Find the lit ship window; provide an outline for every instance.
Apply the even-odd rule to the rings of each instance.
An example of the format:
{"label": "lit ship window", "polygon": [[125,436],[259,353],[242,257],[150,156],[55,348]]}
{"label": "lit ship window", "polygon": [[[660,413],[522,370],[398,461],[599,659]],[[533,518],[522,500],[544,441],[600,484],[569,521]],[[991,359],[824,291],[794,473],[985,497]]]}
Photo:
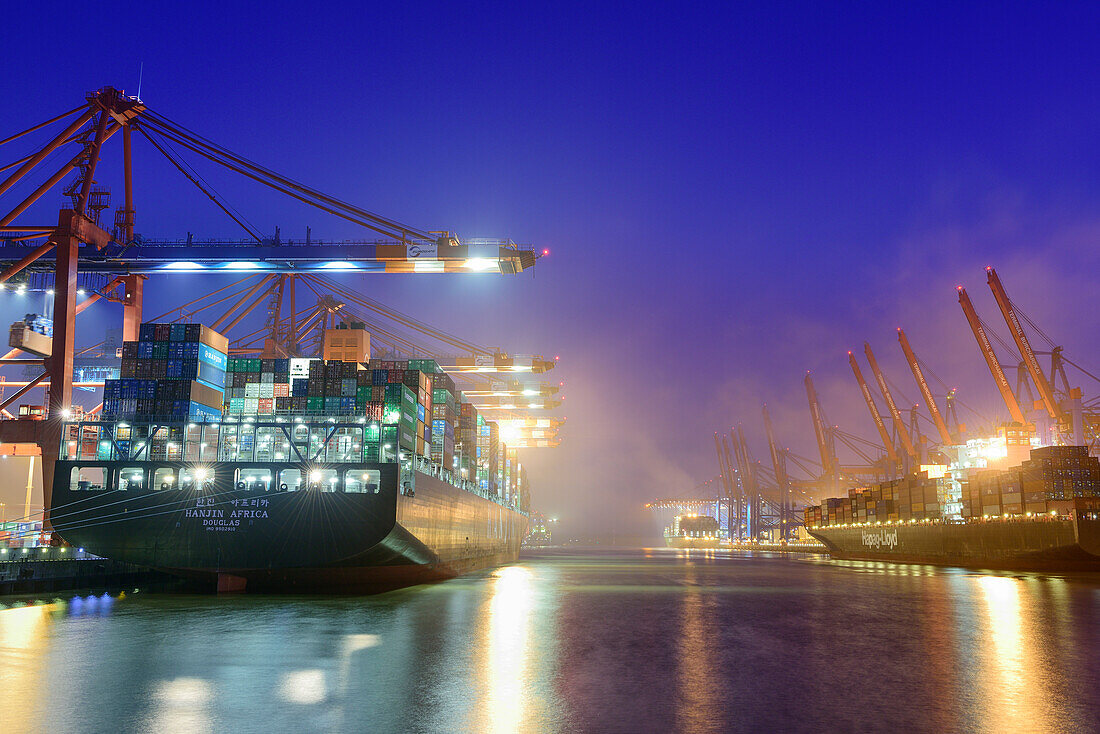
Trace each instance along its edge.
{"label": "lit ship window", "polygon": [[143,468],[137,467],[129,467],[116,470],[115,475],[115,485],[119,491],[136,490],[143,490],[145,487],[145,472]]}
{"label": "lit ship window", "polygon": [[105,469],[98,467],[73,467],[71,471],[70,490],[75,491],[83,491],[87,490],[98,491],[105,489]]}

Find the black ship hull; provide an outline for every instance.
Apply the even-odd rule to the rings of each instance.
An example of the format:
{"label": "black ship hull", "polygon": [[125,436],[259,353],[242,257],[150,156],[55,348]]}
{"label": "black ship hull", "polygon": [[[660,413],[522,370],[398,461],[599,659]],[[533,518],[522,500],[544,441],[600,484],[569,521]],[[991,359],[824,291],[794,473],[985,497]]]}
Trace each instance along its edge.
{"label": "black ship hull", "polygon": [[845,560],[862,560],[954,566],[981,569],[1026,571],[1081,572],[1100,571],[1100,520],[1076,518],[964,523],[897,524],[869,527],[847,527],[827,526],[810,529],[810,534],[825,544],[832,557]]}
{"label": "black ship hull", "polygon": [[[368,464],[344,467],[347,471],[376,470],[381,476],[378,492],[350,493],[312,489],[300,491],[265,491],[224,482],[197,489],[137,489],[93,491],[73,487],[69,479],[73,466],[96,466],[87,462],[56,462],[51,517],[52,526],[65,541],[102,557],[163,570],[185,577],[218,583],[221,590],[310,591],[376,591],[446,578],[515,560],[527,526],[527,516],[495,501],[454,486],[431,475],[416,472],[410,493],[399,491],[396,464]],[[214,464],[209,468],[214,476],[233,476],[233,470],[252,465]],[[100,464],[109,477],[125,465],[106,462]]]}

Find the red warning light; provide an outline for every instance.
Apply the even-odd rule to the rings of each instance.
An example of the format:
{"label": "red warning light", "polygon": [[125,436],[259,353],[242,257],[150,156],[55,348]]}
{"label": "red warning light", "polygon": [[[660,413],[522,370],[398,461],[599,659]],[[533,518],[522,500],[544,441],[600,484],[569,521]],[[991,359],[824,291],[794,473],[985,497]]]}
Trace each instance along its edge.
{"label": "red warning light", "polygon": [[545,256],[548,256],[550,251],[548,248],[546,249],[544,249],[542,254]]}
{"label": "red warning light", "polygon": [[555,361],[556,361],[560,360],[560,356],[555,356]]}

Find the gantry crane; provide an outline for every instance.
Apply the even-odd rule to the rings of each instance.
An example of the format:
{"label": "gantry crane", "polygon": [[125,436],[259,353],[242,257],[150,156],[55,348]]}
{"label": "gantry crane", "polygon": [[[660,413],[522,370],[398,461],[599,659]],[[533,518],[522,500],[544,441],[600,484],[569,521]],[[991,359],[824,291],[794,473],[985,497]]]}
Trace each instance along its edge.
{"label": "gantry crane", "polygon": [[[1066,410],[1058,400],[1051,382],[1045,375],[1008,295],[994,268],[990,266],[986,268],[987,272],[987,281],[1019,352],[1025,367],[1035,385],[1044,408],[1052,421],[1056,424],[1058,432],[1066,442],[1082,446],[1085,442],[1083,421],[1080,409],[1072,412]],[[1060,363],[1060,348],[1052,354],[1052,362]],[[1073,391],[1066,383],[1067,398],[1074,399]],[[1052,373],[1058,369],[1052,365]],[[1079,403],[1079,393],[1076,397]]]}
{"label": "gantry crane", "polygon": [[888,458],[892,465],[897,466],[900,462],[893,440],[885,425],[884,421],[871,392],[863,376],[857,361],[852,351],[848,351],[849,362],[871,416],[887,454]]}
{"label": "gantry crane", "polygon": [[952,435],[939,409],[918,361],[902,328],[898,326],[897,331],[900,345],[924,400],[928,408],[944,446],[951,445],[958,443],[957,437]]}
{"label": "gantry crane", "polygon": [[921,459],[919,451],[912,441],[910,434],[901,416],[885,378],[884,374],[880,369],[874,354],[869,344],[865,342],[865,354],[874,377],[883,396],[895,426],[896,432],[910,462],[909,469],[919,465]]}
{"label": "gantry crane", "polygon": [[[738,537],[740,533],[740,519],[735,509],[740,507],[738,486],[739,480],[729,462],[728,444],[725,440],[725,436],[720,437],[718,432],[714,432],[714,438],[719,467],[720,492],[721,496],[718,501],[720,506],[721,502],[725,501],[727,505],[727,512],[726,516],[727,524],[726,529],[730,538]],[[725,451],[722,447],[725,442]],[[719,509],[719,517],[722,511]]]}
{"label": "gantry crane", "polygon": [[793,497],[792,484],[786,468],[786,454],[777,447],[772,424],[766,403],[762,407],[763,420],[777,486],[779,505],[779,518],[781,539],[789,540],[796,524],[793,509]]}
{"label": "gantry crane", "polygon": [[[288,277],[297,272],[410,273],[479,272],[517,273],[533,265],[540,254],[506,240],[459,240],[453,233],[423,231],[342,201],[254,163],[194,133],[149,109],[141,100],[110,86],[88,94],[83,105],[1,140],[0,146],[75,115],[70,124],[33,153],[0,168],[0,172],[14,169],[0,184],[0,197],[11,190],[51,154],[69,144],[77,144],[80,150],[27,196],[0,217],[0,261],[7,265],[0,274],[0,284],[27,269],[54,273],[53,346],[50,356],[35,361],[46,369],[26,390],[50,377],[50,416],[71,409],[72,379],[78,271],[120,275],[124,310],[124,339],[135,340],[141,317],[144,274],[165,272],[262,273],[265,277],[249,295],[257,300],[222,326],[234,325],[261,301],[285,290]],[[148,241],[135,234],[131,137],[135,130],[206,196],[249,235],[246,241],[168,243]],[[281,194],[364,228],[381,240],[332,243],[283,244],[263,237],[215,192],[210,190],[179,153],[182,149],[275,190]],[[105,142],[122,131],[125,205],[115,213],[113,232],[100,220],[109,194],[95,179]],[[59,213],[58,224],[18,224],[14,221],[74,170],[79,173],[64,191],[73,204]],[[23,390],[0,403],[0,409],[22,394]]]}
{"label": "gantry crane", "polygon": [[744,478],[735,464],[731,447],[732,441],[730,436],[722,434],[722,451],[724,458],[724,464],[728,471],[731,506],[729,519],[731,536],[740,539],[744,537],[747,528],[746,517],[746,503]]}
{"label": "gantry crane", "polygon": [[[896,462],[884,467],[885,460],[881,457],[872,457],[864,449],[877,449],[878,445],[865,440],[860,437],[843,431],[837,426],[828,424],[810,374],[808,371],[804,379],[811,417],[821,459],[822,472],[817,479],[807,483],[795,483],[816,488],[820,496],[837,496],[848,484],[868,479],[880,481],[896,471]],[[836,452],[837,439],[866,463],[862,464],[841,464]],[[799,466],[807,471],[811,471],[799,461]],[[790,459],[800,458],[788,452]]]}
{"label": "gantry crane", "polygon": [[1022,426],[1028,426],[1030,422],[1028,421],[1006,376],[983,325],[964,287],[957,286],[958,299],[984,358],[1012,420]]}
{"label": "gantry crane", "polygon": [[1037,357],[1016,314],[1012,304],[994,268],[987,267],[987,281],[1030,376],[1035,384],[1048,415],[1063,426],[1070,422],[1055,398],[1053,389],[1039,365]]}
{"label": "gantry crane", "polygon": [[825,423],[824,417],[812,379],[811,375],[808,371],[804,379],[804,384],[807,395],[811,419],[821,459],[822,476],[830,485],[829,492],[839,486],[839,462],[836,455],[832,434]]}

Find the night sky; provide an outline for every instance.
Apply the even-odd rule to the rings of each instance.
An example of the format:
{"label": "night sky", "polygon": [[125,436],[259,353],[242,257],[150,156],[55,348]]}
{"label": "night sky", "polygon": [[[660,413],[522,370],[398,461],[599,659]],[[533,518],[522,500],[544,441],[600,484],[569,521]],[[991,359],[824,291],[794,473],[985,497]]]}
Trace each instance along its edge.
{"label": "night sky", "polygon": [[[725,4],[537,6],[404,3],[376,10],[360,4],[134,4],[123,13],[38,2],[7,9],[0,78],[0,137],[78,105],[86,91],[112,84],[134,94],[143,63],[141,96],[151,109],[231,149],[335,196],[424,229],[448,229],[464,237],[507,237],[552,251],[532,272],[517,277],[367,276],[355,282],[364,292],[456,335],[510,351],[562,356],[553,381],[565,381],[563,448],[526,454],[538,508],[561,517],[566,534],[638,529],[643,500],[685,494],[717,473],[712,433],[743,422],[756,458],[767,459],[759,406],[767,400],[783,442],[805,457],[817,457],[801,379],[811,369],[830,420],[871,440],[875,435],[845,358],[868,338],[908,406],[919,397],[896,342],[894,327],[904,326],[918,354],[982,416],[1005,414],[955,298],[954,285],[965,284],[984,318],[1008,336],[984,280],[984,265],[995,265],[1015,301],[1080,363],[1100,369],[1095,279],[1100,273],[1100,107],[1096,5],[919,3],[919,8],[773,3],[734,9]],[[244,235],[142,140],[135,140],[137,231],[151,237]],[[207,167],[201,169],[222,195],[267,234],[280,225],[284,237],[353,238],[362,235],[354,226]],[[181,274],[147,288],[147,315],[226,281]],[[119,307],[95,306],[78,338],[96,342]],[[121,195],[120,142],[112,140],[99,178]],[[29,212],[23,222],[53,221],[60,196]],[[9,292],[0,299],[6,323],[27,309]],[[0,148],[0,163],[26,154],[14,144]],[[1100,386],[1080,379],[1088,396]]]}

